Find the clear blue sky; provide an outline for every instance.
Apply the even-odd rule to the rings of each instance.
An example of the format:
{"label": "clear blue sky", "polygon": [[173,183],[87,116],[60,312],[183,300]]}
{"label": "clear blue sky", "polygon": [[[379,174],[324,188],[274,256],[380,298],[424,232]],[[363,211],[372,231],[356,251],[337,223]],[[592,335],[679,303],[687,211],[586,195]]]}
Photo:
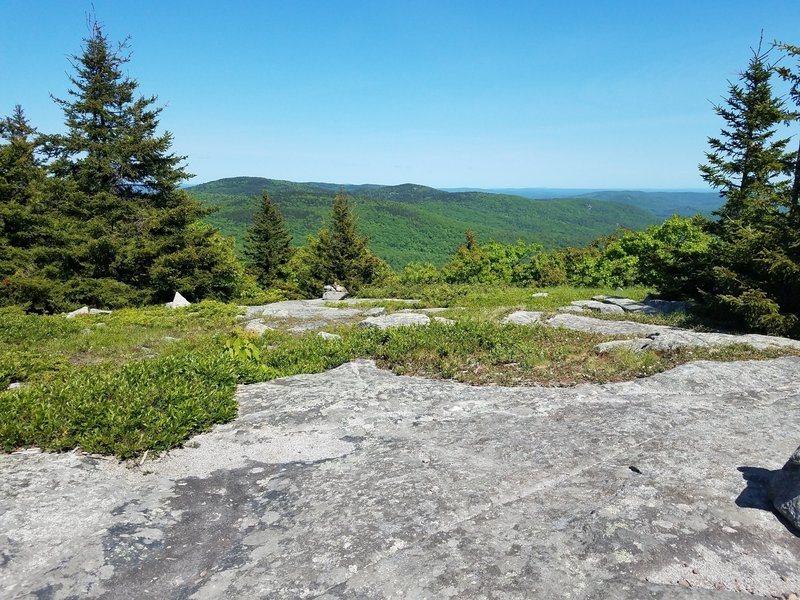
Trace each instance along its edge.
{"label": "clear blue sky", "polygon": [[[710,105],[725,93],[726,85],[744,66],[763,28],[765,41],[780,40],[800,45],[800,0],[692,0],[452,1],[314,0],[270,1],[140,0],[136,2],[93,0],[97,15],[112,40],[131,35],[133,56],[127,68],[145,94],[156,94],[165,106],[161,124],[175,135],[175,150],[186,155],[195,183],[242,174],[300,181],[399,184],[407,181],[440,187],[547,187],[698,188],[703,185],[697,173],[708,135],[716,135],[721,125]],[[90,1],[0,0],[0,114],[8,114],[17,102],[24,106],[34,124],[46,133],[61,130],[63,117],[48,95],[66,96],[69,54],[80,52]]]}

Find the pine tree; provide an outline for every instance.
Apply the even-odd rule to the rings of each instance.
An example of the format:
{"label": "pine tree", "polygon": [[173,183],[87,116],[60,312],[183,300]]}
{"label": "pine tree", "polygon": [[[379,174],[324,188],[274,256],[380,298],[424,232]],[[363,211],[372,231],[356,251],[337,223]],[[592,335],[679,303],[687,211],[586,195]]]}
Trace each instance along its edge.
{"label": "pine tree", "polygon": [[42,233],[39,197],[45,176],[41,159],[37,155],[37,132],[30,124],[21,107],[17,104],[12,115],[0,121],[0,136],[6,143],[0,146],[0,277],[8,276],[22,268],[29,262],[30,258],[26,251],[36,244]]}
{"label": "pine tree", "polygon": [[[780,44],[778,45],[789,57],[797,60],[797,64],[794,69],[784,66],[779,67],[777,70],[783,79],[791,84],[790,96],[796,105],[796,110],[790,114],[790,119],[795,122],[800,121],[800,46],[788,44]],[[798,151],[791,157],[790,164],[790,169],[793,173],[793,179],[791,195],[791,209],[795,214],[795,216],[800,216],[800,136],[798,136]]]}
{"label": "pine tree", "polygon": [[390,271],[389,266],[369,251],[367,238],[358,233],[355,219],[347,195],[339,194],[335,198],[328,227],[321,230],[316,238],[310,241],[310,252],[312,256],[311,275],[319,288],[323,284],[339,283],[352,292],[366,284],[373,282]]}
{"label": "pine tree", "polygon": [[261,286],[267,288],[277,279],[285,278],[285,266],[291,256],[291,236],[288,231],[284,220],[276,204],[271,199],[267,192],[263,192],[259,210],[255,213],[253,225],[249,228],[245,242],[245,254],[248,259],[249,266]]}
{"label": "pine tree", "polygon": [[95,22],[81,55],[71,57],[75,73],[69,79],[73,86],[67,99],[54,99],[63,110],[68,133],[63,136],[52,136],[51,143],[57,159],[51,167],[57,175],[68,176],[77,181],[81,190],[88,194],[108,193],[120,198],[146,198],[155,206],[175,205],[174,193],[178,185],[189,177],[180,163],[187,158],[171,153],[172,135],[168,132],[158,135],[157,129],[162,108],[154,106],[157,96],[135,97],[138,83],[123,73],[123,66],[130,61],[127,40],[113,47],[103,32],[99,23]]}
{"label": "pine tree", "polygon": [[800,261],[795,212],[790,207],[789,177],[792,170],[792,160],[786,149],[789,139],[774,139],[778,126],[792,118],[783,101],[774,95],[770,80],[777,70],[768,61],[769,52],[762,52],[759,45],[738,84],[731,84],[725,105],[714,107],[728,127],[722,131],[722,137],[708,139],[712,150],[707,153],[708,163],[699,167],[705,180],[720,191],[727,203],[719,210],[720,221],[710,228],[717,236],[708,255],[713,258],[697,281],[701,297],[715,318],[725,319],[747,328],[774,334],[796,333],[800,311]]}
{"label": "pine tree", "polygon": [[[45,136],[45,149],[52,158],[50,168],[56,180],[63,181],[77,193],[67,194],[58,202],[60,212],[78,225],[71,253],[75,260],[74,271],[64,276],[64,297],[69,303],[123,304],[167,300],[176,290],[195,300],[207,295],[228,298],[236,287],[233,283],[241,269],[234,261],[230,244],[222,243],[216,230],[194,225],[207,212],[178,185],[189,177],[181,163],[185,158],[171,152],[172,137],[169,132],[158,134],[160,108],[155,106],[156,97],[137,96],[138,83],[122,72],[129,59],[127,42],[113,46],[96,22],[80,56],[71,57],[75,73],[69,78],[72,85],[67,99],[55,99],[65,114],[66,134]],[[207,273],[215,273],[210,282]]]}
{"label": "pine tree", "polygon": [[724,103],[714,106],[715,112],[724,119],[727,127],[721,131],[721,137],[707,139],[711,150],[706,153],[707,163],[699,167],[704,180],[719,191],[726,201],[719,213],[724,228],[727,221],[744,219],[748,221],[759,220],[774,212],[785,199],[785,180],[780,179],[787,172],[786,149],[789,139],[773,139],[777,128],[788,116],[783,100],[774,96],[770,81],[775,69],[768,62],[769,52],[762,52],[760,43],[750,60],[747,70],[741,74],[739,83],[731,83]]}

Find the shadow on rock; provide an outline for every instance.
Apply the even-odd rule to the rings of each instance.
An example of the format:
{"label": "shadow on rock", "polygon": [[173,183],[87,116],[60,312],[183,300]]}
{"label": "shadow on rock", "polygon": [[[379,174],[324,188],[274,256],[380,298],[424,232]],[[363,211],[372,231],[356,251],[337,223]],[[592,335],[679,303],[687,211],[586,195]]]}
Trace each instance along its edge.
{"label": "shadow on rock", "polygon": [[742,508],[752,508],[772,512],[776,517],[787,529],[792,534],[800,539],[800,529],[777,508],[781,498],[777,497],[785,486],[786,471],[782,469],[772,470],[758,467],[742,466],[736,469],[741,472],[743,478],[746,482],[746,486],[735,500],[736,505]]}

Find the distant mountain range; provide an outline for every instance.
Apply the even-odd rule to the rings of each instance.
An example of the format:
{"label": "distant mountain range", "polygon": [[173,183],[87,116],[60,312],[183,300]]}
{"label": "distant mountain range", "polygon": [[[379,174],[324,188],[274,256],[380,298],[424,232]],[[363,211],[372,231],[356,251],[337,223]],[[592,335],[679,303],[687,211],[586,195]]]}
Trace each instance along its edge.
{"label": "distant mountain range", "polygon": [[676,213],[686,217],[699,213],[710,217],[723,204],[719,194],[715,192],[677,191],[641,191],[619,190],[552,188],[501,188],[495,189],[457,188],[447,191],[480,191],[494,193],[516,195],[537,200],[571,197],[576,198],[589,198],[631,205],[650,211],[661,219],[665,219]]}
{"label": "distant mountain range", "polygon": [[370,248],[397,269],[411,261],[427,261],[441,265],[450,257],[468,229],[475,231],[481,241],[515,242],[520,239],[540,243],[549,248],[583,245],[620,227],[639,229],[661,221],[675,212],[686,215],[698,212],[708,213],[721,205],[716,194],[680,192],[624,192],[580,190],[581,196],[544,199],[487,191],[445,191],[414,184],[392,186],[339,184],[315,182],[301,183],[253,177],[237,177],[218,180],[190,187],[187,191],[205,205],[219,209],[206,219],[221,230],[224,235],[241,239],[250,223],[262,192],[266,190],[279,205],[297,244],[304,244],[305,237],[316,233],[324,224],[336,193],[352,195],[360,229],[370,238]]}

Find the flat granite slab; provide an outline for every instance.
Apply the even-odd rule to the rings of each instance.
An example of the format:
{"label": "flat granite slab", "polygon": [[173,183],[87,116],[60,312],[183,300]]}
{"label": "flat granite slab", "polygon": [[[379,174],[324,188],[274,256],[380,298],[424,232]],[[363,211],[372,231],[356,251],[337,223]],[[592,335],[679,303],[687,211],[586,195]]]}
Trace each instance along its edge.
{"label": "flat granite slab", "polygon": [[798,444],[800,413],[800,357],[757,362],[691,363],[653,377],[620,384],[551,388],[472,387],[452,382],[395,376],[364,360],[322,373],[239,387],[240,417],[137,469],[78,453],[46,454],[29,451],[0,457],[0,588],[3,598],[273,598],[441,598],[720,599],[759,596],[785,597],[800,590],[800,539],[769,508],[764,485]]}

